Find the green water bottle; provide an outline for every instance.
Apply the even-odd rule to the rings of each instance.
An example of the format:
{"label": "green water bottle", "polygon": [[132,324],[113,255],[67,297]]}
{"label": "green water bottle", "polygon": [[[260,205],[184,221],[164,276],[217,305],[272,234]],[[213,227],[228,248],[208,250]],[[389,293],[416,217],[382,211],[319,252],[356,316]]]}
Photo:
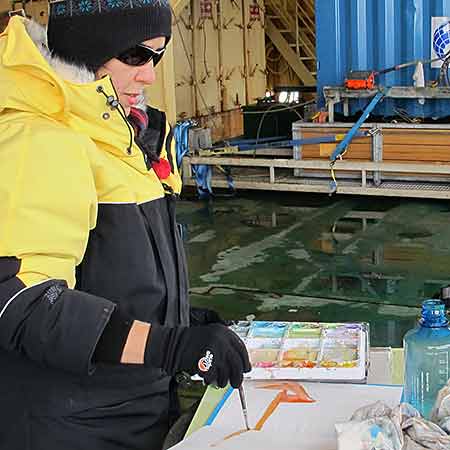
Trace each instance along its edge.
{"label": "green water bottle", "polygon": [[444,303],[439,300],[425,300],[422,305],[422,311],[421,316],[416,327],[405,334],[404,339],[405,361],[405,375],[403,400],[416,408],[425,418],[429,418],[439,390],[445,385],[450,377],[450,332]]}

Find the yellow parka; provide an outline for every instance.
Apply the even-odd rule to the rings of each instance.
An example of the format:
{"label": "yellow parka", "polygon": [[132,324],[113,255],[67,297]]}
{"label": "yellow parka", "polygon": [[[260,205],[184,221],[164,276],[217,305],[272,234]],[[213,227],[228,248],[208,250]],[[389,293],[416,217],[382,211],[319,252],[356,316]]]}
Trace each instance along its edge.
{"label": "yellow parka", "polygon": [[[135,318],[171,325],[186,324],[188,319],[187,280],[183,251],[174,216],[173,195],[167,195],[167,191],[180,193],[181,183],[176,164],[163,184],[152,169],[147,169],[141,149],[134,143],[134,132],[123,116],[123,108],[112,109],[106,98],[117,95],[109,77],[94,81],[80,69],[72,67],[52,58],[45,46],[45,32],[26,19],[14,16],[0,38],[0,350],[19,350],[32,360],[48,366],[84,373],[90,371],[95,345],[113,310],[119,305]],[[169,142],[170,127],[166,126],[161,156],[176,162],[173,142]],[[84,342],[74,350],[74,342],[82,333]]]}

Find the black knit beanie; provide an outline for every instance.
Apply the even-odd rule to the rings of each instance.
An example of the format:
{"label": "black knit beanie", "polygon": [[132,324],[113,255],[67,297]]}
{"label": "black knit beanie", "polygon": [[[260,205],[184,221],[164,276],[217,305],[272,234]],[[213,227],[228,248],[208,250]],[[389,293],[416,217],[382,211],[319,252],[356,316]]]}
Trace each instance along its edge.
{"label": "black knit beanie", "polygon": [[47,34],[49,50],[55,55],[66,61],[82,65],[95,72],[106,62],[128,49],[146,40],[161,36],[166,37],[166,44],[169,40],[171,35],[171,12],[169,0],[64,0],[60,1],[52,1]]}

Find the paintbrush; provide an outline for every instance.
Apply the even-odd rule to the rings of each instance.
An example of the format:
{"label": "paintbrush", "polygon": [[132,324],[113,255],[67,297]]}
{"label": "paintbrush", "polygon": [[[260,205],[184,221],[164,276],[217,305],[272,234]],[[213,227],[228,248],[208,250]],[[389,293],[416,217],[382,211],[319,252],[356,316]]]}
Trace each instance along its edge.
{"label": "paintbrush", "polygon": [[245,393],[243,388],[243,384],[241,384],[241,385],[238,389],[240,400],[246,428],[248,430],[250,430],[248,419],[247,403],[246,400]]}

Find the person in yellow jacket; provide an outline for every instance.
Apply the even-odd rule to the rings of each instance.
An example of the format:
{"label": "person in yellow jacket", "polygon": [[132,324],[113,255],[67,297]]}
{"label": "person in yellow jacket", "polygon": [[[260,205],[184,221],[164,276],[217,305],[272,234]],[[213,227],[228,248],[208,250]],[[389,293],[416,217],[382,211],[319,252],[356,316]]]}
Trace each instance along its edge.
{"label": "person in yellow jacket", "polygon": [[171,36],[171,11],[167,0],[65,0],[52,2],[48,31],[25,18],[13,16],[0,39],[0,449],[11,450],[160,450],[170,423],[170,411],[176,409],[176,400],[172,395],[173,377],[179,372],[198,374],[208,383],[238,387],[250,365],[244,345],[212,311],[194,315],[188,299],[188,281],[184,254],[175,216],[175,203],[181,187],[171,130],[162,112],[147,106],[143,100],[143,88],[155,81],[154,67],[162,57]]}

